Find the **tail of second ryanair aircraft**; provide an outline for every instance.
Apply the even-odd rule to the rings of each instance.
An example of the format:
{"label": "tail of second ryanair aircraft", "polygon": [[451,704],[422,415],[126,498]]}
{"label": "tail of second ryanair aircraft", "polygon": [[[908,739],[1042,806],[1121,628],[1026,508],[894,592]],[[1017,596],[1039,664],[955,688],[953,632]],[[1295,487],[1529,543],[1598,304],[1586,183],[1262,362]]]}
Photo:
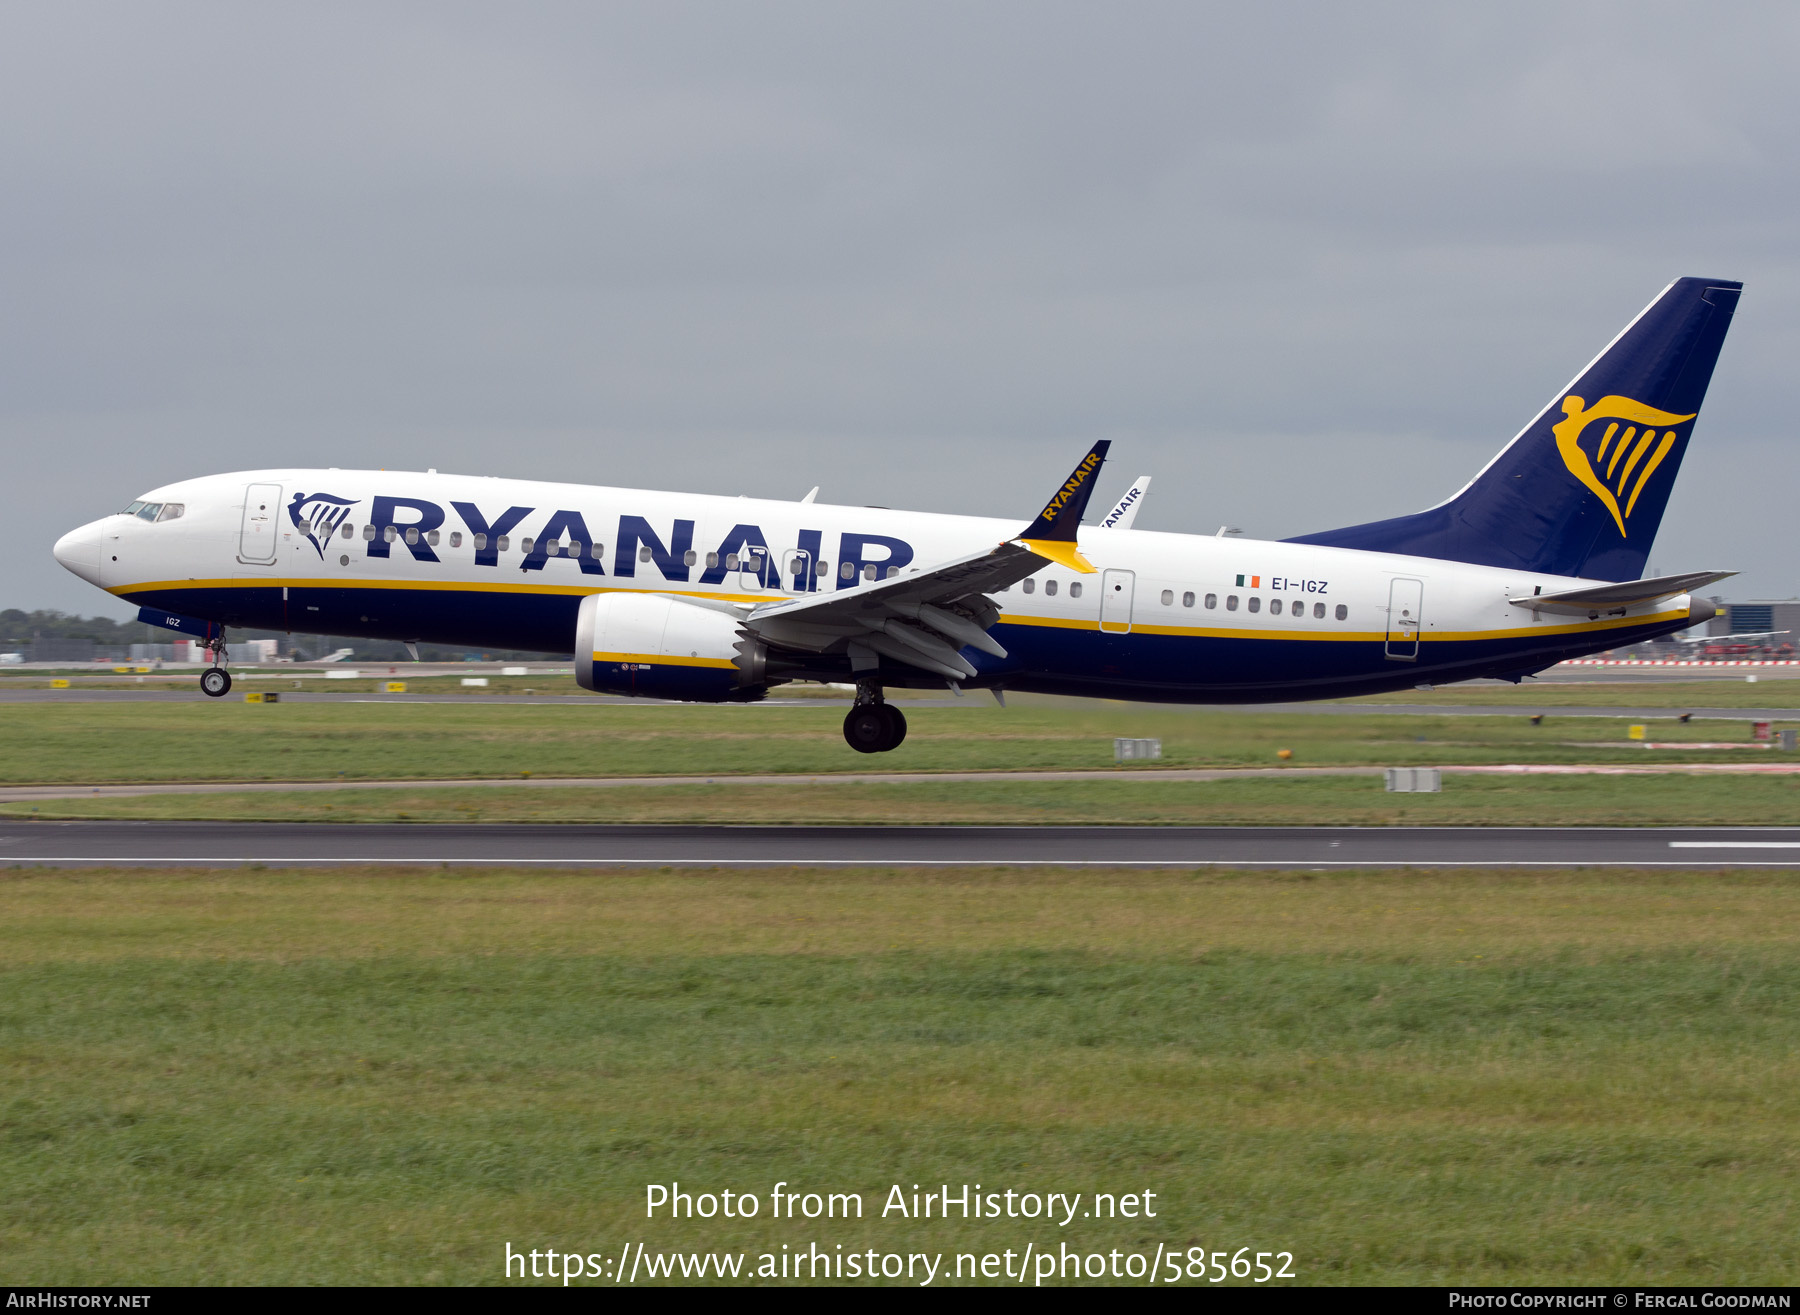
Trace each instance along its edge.
{"label": "tail of second ryanair aircraft", "polygon": [[1683,277],[1670,285],[1470,483],[1448,500],[1421,513],[1298,537],[1296,542],[1421,556],[1562,575],[1622,581],[1640,578],[1740,293],[1739,282]]}

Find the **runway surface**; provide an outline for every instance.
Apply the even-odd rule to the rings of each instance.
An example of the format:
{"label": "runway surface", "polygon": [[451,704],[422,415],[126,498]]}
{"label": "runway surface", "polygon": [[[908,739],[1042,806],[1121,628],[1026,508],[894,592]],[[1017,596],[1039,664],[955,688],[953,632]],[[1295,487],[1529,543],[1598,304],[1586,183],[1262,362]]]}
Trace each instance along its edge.
{"label": "runway surface", "polygon": [[0,824],[0,866],[189,865],[201,866],[349,864],[620,867],[625,866],[938,866],[971,865],[1320,868],[1426,866],[1800,866],[1800,828],[1571,828],[807,827],[351,825],[223,823],[39,822]]}

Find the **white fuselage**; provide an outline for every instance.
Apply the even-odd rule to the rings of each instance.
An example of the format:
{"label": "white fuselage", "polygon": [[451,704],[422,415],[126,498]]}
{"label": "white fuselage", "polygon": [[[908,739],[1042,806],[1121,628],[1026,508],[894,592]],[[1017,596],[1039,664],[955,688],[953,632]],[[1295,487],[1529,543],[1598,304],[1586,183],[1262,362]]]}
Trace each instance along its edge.
{"label": "white fuselage", "polygon": [[[1020,532],[1014,520],[456,475],[386,471],[275,469],[184,480],[142,495],[145,504],[183,507],[174,520],[115,514],[74,531],[57,544],[57,559],[88,581],[146,607],[243,626],[298,632],[569,652],[575,606],[590,593],[627,590],[750,604],[787,595],[854,590],[889,573],[914,571],[999,544]],[[1198,701],[1317,697],[1519,671],[1689,625],[1689,598],[1667,599],[1596,620],[1534,612],[1509,600],[1597,583],[1434,559],[1280,542],[1087,527],[1078,541],[1095,574],[1051,566],[997,596],[1008,660],[983,659],[983,683],[1069,692]]]}

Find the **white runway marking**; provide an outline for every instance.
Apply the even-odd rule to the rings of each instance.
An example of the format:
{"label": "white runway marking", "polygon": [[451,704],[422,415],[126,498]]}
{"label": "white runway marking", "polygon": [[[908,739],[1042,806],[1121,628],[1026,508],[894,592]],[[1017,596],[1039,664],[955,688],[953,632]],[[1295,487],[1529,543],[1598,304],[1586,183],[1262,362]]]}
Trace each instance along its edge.
{"label": "white runway marking", "polygon": [[1669,847],[1675,849],[1800,849],[1800,842],[1744,841],[1671,841]]}

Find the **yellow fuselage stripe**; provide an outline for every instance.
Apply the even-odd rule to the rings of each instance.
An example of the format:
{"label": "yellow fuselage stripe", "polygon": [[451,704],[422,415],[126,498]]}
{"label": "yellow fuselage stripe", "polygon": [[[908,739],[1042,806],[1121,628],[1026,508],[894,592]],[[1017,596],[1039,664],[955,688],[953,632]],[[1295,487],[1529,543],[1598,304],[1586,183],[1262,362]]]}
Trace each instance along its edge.
{"label": "yellow fuselage stripe", "polygon": [[[1472,631],[1408,630],[1403,637],[1408,643],[1415,636],[1424,641],[1466,641],[1578,634],[1639,626],[1688,617],[1687,611],[1669,611],[1648,615],[1560,625]],[[1382,642],[1390,637],[1386,632],[1354,631],[1327,631],[1269,626],[1258,629],[1172,626],[1146,624],[1133,620],[1129,633],[1231,639],[1280,639],[1327,642]],[[1002,612],[999,623],[1033,627],[1090,630],[1099,629],[1098,620],[1038,617]],[[1403,638],[1397,631],[1393,638]]]}
{"label": "yellow fuselage stripe", "polygon": [[156,581],[108,587],[107,591],[117,596],[154,591],[205,589],[257,589],[280,588],[329,590],[352,589],[554,595],[576,597],[613,592],[676,594],[683,596],[732,601],[775,600],[792,596],[773,589],[765,594],[724,593],[678,588],[635,587],[477,582],[287,579],[254,577]]}

